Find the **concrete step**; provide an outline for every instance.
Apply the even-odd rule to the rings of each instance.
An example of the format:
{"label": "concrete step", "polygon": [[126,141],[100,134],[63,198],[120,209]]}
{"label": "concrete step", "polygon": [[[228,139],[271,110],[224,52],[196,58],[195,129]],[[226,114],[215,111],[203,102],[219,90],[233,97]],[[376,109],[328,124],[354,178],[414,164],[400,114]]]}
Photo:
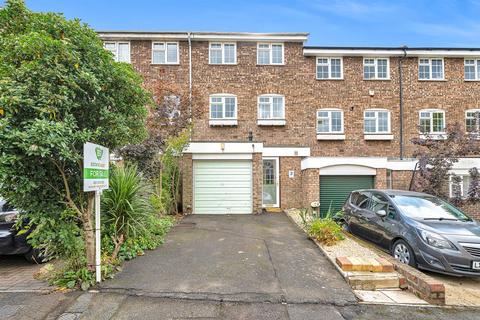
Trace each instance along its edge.
{"label": "concrete step", "polygon": [[401,282],[401,276],[395,272],[384,273],[362,272],[347,272],[346,277],[347,281],[351,287],[355,290],[368,290],[391,289],[399,289]]}

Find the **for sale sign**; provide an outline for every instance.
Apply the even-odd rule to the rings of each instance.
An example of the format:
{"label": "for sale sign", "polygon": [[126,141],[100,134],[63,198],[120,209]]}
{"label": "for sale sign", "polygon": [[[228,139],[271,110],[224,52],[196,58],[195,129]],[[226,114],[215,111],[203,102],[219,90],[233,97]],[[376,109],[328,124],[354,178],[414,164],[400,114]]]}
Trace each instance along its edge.
{"label": "for sale sign", "polygon": [[88,142],[84,144],[84,165],[83,172],[84,186],[83,190],[86,192],[103,190],[109,188],[109,152],[108,148],[95,144]]}

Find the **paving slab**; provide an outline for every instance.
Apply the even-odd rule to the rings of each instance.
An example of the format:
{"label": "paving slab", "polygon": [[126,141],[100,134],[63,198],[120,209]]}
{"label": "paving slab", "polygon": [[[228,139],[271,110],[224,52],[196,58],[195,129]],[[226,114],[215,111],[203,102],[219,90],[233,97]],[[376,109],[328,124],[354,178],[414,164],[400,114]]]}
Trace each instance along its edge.
{"label": "paving slab", "polygon": [[43,293],[52,291],[53,287],[49,286],[47,282],[38,280],[34,278],[34,274],[38,272],[42,266],[42,265],[30,263],[22,256],[0,256],[0,292],[38,292]]}

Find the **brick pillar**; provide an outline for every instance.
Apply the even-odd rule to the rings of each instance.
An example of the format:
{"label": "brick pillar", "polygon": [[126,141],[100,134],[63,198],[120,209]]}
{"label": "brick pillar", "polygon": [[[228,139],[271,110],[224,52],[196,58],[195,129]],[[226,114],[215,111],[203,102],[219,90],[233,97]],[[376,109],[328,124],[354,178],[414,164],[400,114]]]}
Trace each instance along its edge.
{"label": "brick pillar", "polygon": [[320,184],[319,177],[319,169],[306,169],[302,171],[302,175],[303,199],[302,201],[303,207],[308,208],[310,207],[311,202],[319,201]]}
{"label": "brick pillar", "polygon": [[182,192],[183,214],[191,214],[193,209],[193,202],[192,204],[193,196],[193,180],[192,182],[193,176],[193,167],[192,154],[183,154],[182,159],[182,168],[181,166],[182,173]]}
{"label": "brick pillar", "polygon": [[383,168],[379,169],[376,169],[375,186],[376,189],[386,189],[387,187],[387,169]]}
{"label": "brick pillar", "polygon": [[262,200],[263,166],[262,153],[252,153],[252,167],[253,173],[252,171],[253,195],[253,208],[252,206],[253,213],[262,213]]}

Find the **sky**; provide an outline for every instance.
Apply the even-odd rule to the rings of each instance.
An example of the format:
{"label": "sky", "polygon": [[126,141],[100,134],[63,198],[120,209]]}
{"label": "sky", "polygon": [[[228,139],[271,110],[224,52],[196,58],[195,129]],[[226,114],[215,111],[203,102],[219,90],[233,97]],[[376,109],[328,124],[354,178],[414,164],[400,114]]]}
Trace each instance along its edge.
{"label": "sky", "polygon": [[480,0],[374,0],[370,1],[358,0],[269,0],[249,1],[209,0],[202,1],[186,0],[26,0],[27,6],[34,11],[46,11],[61,12],[68,18],[78,18],[97,30],[174,31],[227,31],[250,32],[310,32],[308,45],[321,46],[396,46],[407,45],[411,47],[480,47]]}

